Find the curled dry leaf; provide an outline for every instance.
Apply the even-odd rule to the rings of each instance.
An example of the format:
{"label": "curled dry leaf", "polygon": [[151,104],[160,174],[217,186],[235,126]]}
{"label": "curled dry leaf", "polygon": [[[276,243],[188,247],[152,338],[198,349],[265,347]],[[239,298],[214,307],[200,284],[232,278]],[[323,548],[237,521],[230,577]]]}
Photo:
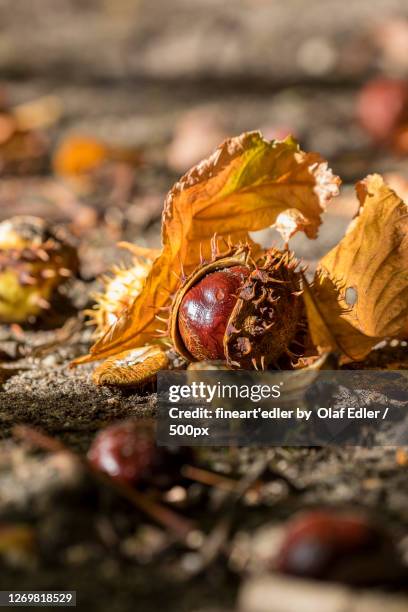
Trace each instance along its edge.
{"label": "curled dry leaf", "polygon": [[147,383],[154,378],[159,371],[168,368],[170,362],[167,354],[160,346],[146,346],[122,352],[108,359],[94,371],[93,379],[96,384],[117,385],[125,386],[128,384],[134,386],[140,382]]}
{"label": "curled dry leaf", "polygon": [[[259,249],[250,239],[249,232],[278,224],[278,229],[286,240],[298,230],[302,230],[311,238],[316,237],[322,214],[329,199],[338,193],[339,178],[333,175],[326,162],[317,154],[303,152],[291,137],[283,141],[265,141],[259,132],[251,132],[225,141],[211,156],[194,167],[176,183],[166,198],[162,219],[162,251],[153,264],[142,291],[123,315],[92,348],[90,355],[77,361],[82,362],[109,357],[125,350],[151,343],[157,331],[156,315],[161,308],[169,304],[171,297],[180,285],[180,276],[191,273],[200,263],[200,256],[211,259],[211,241],[216,234],[218,243],[249,243]],[[289,218],[289,223],[285,223],[285,215]]]}
{"label": "curled dry leaf", "polygon": [[408,336],[408,210],[406,205],[379,175],[371,175],[356,185],[357,196],[360,202],[360,212],[351,223],[344,239],[320,261],[313,287],[306,286],[305,297],[310,327],[313,340],[320,350],[335,350],[354,360],[363,359],[379,340],[390,337],[403,338]]}

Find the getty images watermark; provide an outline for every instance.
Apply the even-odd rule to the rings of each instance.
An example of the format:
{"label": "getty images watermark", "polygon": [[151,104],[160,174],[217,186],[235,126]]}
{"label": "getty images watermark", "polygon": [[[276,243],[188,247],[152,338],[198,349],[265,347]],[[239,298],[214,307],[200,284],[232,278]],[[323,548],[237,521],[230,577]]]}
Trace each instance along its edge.
{"label": "getty images watermark", "polygon": [[383,372],[373,371],[272,372],[202,371],[167,372],[159,373],[158,388],[159,422],[157,443],[165,445],[223,445],[228,444],[251,445],[297,445],[384,445],[408,443],[408,371]]}

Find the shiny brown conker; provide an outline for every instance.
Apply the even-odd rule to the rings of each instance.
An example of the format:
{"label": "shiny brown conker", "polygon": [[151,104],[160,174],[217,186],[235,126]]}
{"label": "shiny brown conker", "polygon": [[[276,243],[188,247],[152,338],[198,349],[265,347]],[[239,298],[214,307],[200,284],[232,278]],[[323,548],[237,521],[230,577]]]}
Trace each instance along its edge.
{"label": "shiny brown conker", "polygon": [[181,303],[179,311],[179,327],[181,336],[189,352],[198,360],[209,360],[224,359],[223,339],[231,313],[237,301],[237,292],[249,274],[249,269],[244,266],[232,266],[232,267],[210,273],[201,280],[186,293]]}
{"label": "shiny brown conker", "polygon": [[356,585],[364,585],[394,582],[401,577],[401,565],[391,538],[366,516],[356,512],[343,512],[326,509],[304,512],[288,521],[285,535],[279,551],[275,568],[284,573],[307,578],[334,580]]}
{"label": "shiny brown conker", "polygon": [[88,452],[88,458],[93,466],[114,478],[132,485],[149,476],[156,461],[157,448],[154,442],[154,438],[150,429],[140,426],[136,421],[128,420],[110,426],[98,433],[93,442]]}
{"label": "shiny brown conker", "polygon": [[297,262],[290,253],[272,249],[265,251],[255,262],[249,255],[249,249],[238,248],[226,254],[216,256],[211,262],[202,264],[186,278],[175,295],[171,307],[169,333],[174,347],[187,361],[214,360],[224,361],[229,368],[255,369],[264,370],[270,366],[287,368],[299,355],[293,351],[295,345],[302,348],[304,336],[304,310]]}
{"label": "shiny brown conker", "polygon": [[88,459],[94,468],[106,473],[116,480],[121,481],[133,486],[139,486],[152,485],[156,487],[165,489],[176,481],[180,480],[181,469],[184,464],[192,460],[192,451],[187,447],[157,447],[155,440],[155,434],[153,424],[134,419],[128,419],[109,426],[99,432],[93,441],[87,455]]}

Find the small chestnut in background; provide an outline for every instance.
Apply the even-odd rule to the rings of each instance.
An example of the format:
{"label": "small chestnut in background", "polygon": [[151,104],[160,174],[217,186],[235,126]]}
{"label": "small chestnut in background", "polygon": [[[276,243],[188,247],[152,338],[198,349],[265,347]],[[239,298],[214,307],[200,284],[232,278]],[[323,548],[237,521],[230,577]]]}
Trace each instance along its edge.
{"label": "small chestnut in background", "polygon": [[375,143],[383,144],[392,148],[397,152],[404,153],[408,152],[408,81],[381,77],[368,82],[362,87],[357,100],[357,117],[362,127]]}
{"label": "small chestnut in background", "polygon": [[358,586],[396,583],[401,580],[404,570],[390,536],[367,517],[357,512],[343,512],[327,509],[322,509],[301,513],[288,521],[285,534],[276,561],[276,569],[280,572],[306,578],[337,581]]}
{"label": "small chestnut in background", "polygon": [[151,422],[145,422],[134,419],[129,419],[114,424],[100,431],[96,436],[92,443],[87,456],[91,464],[97,469],[108,474],[113,478],[133,486],[144,486],[148,484],[165,489],[179,479],[182,465],[191,457],[188,449],[158,447],[155,442],[154,428]]}
{"label": "small chestnut in background", "polygon": [[34,322],[37,317],[49,310],[58,288],[77,272],[79,264],[77,252],[69,234],[62,228],[50,224],[42,218],[30,216],[16,216],[0,222],[0,323],[19,323]]}

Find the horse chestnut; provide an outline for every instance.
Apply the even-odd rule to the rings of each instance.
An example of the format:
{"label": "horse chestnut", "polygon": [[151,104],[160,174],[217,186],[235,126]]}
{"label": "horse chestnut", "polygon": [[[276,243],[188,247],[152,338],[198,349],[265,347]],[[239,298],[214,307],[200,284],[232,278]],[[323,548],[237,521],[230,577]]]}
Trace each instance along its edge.
{"label": "horse chestnut", "polygon": [[249,274],[248,268],[241,266],[232,266],[232,267],[210,273],[190,289],[184,297],[181,303],[178,315],[180,334],[187,349],[194,357],[200,360],[208,359],[210,360],[223,359],[224,355],[223,340],[227,324],[237,300],[237,292]]}
{"label": "horse chestnut", "polygon": [[75,247],[71,244],[69,236],[59,228],[50,225],[41,218],[29,216],[15,216],[0,223],[0,323],[23,323],[33,319],[50,307],[50,303],[58,287],[78,270],[78,257]]}
{"label": "horse chestnut", "polygon": [[148,475],[155,461],[156,450],[153,437],[149,429],[139,426],[136,421],[128,420],[113,425],[101,431],[94,440],[88,453],[88,458],[95,467],[115,478],[130,484],[134,484]]}
{"label": "horse chestnut", "polygon": [[356,513],[346,513],[324,510],[303,513],[289,521],[286,533],[278,555],[276,567],[281,572],[302,577],[335,580],[357,585],[365,585],[393,581],[401,575],[401,565],[390,538],[366,517]]}
{"label": "horse chestnut", "polygon": [[149,422],[148,424],[134,419],[129,419],[112,425],[99,432],[92,443],[87,455],[90,462],[95,468],[108,474],[113,478],[131,485],[139,485],[152,484],[160,488],[166,488],[179,476],[182,465],[187,461],[191,461],[191,454],[186,447],[182,452],[178,447],[160,448],[156,446],[153,425]]}
{"label": "horse chestnut", "polygon": [[227,255],[215,257],[213,261],[198,268],[185,280],[174,298],[170,319],[170,336],[177,351],[189,361],[206,360],[225,360],[228,366],[249,369],[265,369],[271,364],[278,367],[281,357],[294,357],[293,343],[299,343],[303,328],[303,304],[300,288],[300,276],[296,269],[296,262],[287,252],[283,253],[272,248],[256,263],[249,259],[247,251],[239,249]]}

